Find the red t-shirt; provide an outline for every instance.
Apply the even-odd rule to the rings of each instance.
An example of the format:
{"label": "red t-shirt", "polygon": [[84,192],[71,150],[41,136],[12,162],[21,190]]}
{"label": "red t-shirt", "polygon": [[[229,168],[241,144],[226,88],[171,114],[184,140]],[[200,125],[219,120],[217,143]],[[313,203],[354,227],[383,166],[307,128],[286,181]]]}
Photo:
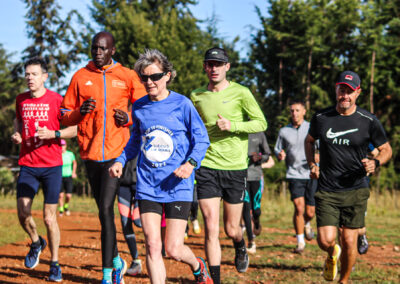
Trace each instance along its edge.
{"label": "red t-shirt", "polygon": [[39,98],[32,98],[29,91],[18,95],[16,99],[16,116],[18,121],[22,123],[22,141],[19,159],[19,165],[33,167],[52,167],[62,165],[62,151],[59,139],[46,139],[42,140],[37,137],[36,129],[38,126],[42,127],[46,126],[50,130],[59,130],[61,117],[60,106],[63,99],[61,95],[47,89],[45,94]]}

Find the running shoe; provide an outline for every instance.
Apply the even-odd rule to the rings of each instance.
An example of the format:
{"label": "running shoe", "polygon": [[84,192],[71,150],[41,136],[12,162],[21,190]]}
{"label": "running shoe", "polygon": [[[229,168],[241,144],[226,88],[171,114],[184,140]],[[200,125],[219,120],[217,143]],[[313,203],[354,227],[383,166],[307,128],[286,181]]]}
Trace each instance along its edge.
{"label": "running shoe", "polygon": [[66,216],[70,216],[71,214],[70,210],[69,209],[65,209],[65,214]]}
{"label": "running shoe", "polygon": [[245,247],[241,248],[239,248],[235,250],[235,266],[238,272],[239,272],[243,273],[247,271],[249,264],[249,257],[247,253],[247,251]]}
{"label": "running shoe", "polygon": [[367,253],[369,246],[369,244],[365,233],[364,235],[358,236],[357,247],[358,247],[358,251],[360,255],[365,254]]}
{"label": "running shoe", "polygon": [[296,253],[300,254],[304,252],[305,247],[305,243],[299,242],[301,243],[297,243],[297,245],[294,251]]}
{"label": "running shoe", "polygon": [[112,274],[112,283],[115,284],[119,284],[124,283],[123,276],[126,273],[127,269],[127,265],[126,261],[121,258],[122,266],[120,269],[113,269]]}
{"label": "running shoe", "polygon": [[259,236],[260,235],[262,230],[262,226],[261,226],[259,218],[255,219],[254,220],[254,224],[253,233],[257,236]]}
{"label": "running shoe", "polygon": [[310,241],[314,238],[314,234],[315,235],[313,230],[311,226],[305,226],[304,229],[305,234],[305,238],[309,241]]}
{"label": "running shoe", "polygon": [[47,244],[45,240],[40,235],[39,237],[40,245],[37,246],[32,243],[29,252],[25,258],[25,266],[28,268],[32,269],[36,267],[39,263],[39,258],[41,253],[45,248]]}
{"label": "running shoe", "polygon": [[256,246],[255,241],[253,241],[248,244],[247,252],[251,254],[255,254],[256,252]]}
{"label": "running shoe", "polygon": [[200,273],[196,275],[195,273],[194,275],[196,283],[197,284],[213,284],[213,281],[208,272],[206,264],[204,259],[200,257],[197,257],[197,259],[200,265]]}
{"label": "running shoe", "polygon": [[333,281],[336,277],[338,272],[337,263],[339,259],[341,253],[341,249],[339,245],[335,243],[334,252],[332,256],[328,255],[325,262],[323,271],[323,275],[326,281]]}
{"label": "running shoe", "polygon": [[200,228],[198,220],[197,219],[192,222],[193,226],[193,230],[195,234],[200,234],[201,232],[201,228]]}
{"label": "running shoe", "polygon": [[50,274],[48,280],[49,281],[57,282],[61,282],[62,280],[62,275],[60,266],[57,262],[57,265],[50,265]]}
{"label": "running shoe", "polygon": [[111,281],[103,279],[101,283],[102,284],[113,284]]}
{"label": "running shoe", "polygon": [[135,259],[131,264],[129,268],[127,269],[126,274],[133,276],[134,276],[141,273],[142,272],[142,268],[141,261],[140,259]]}

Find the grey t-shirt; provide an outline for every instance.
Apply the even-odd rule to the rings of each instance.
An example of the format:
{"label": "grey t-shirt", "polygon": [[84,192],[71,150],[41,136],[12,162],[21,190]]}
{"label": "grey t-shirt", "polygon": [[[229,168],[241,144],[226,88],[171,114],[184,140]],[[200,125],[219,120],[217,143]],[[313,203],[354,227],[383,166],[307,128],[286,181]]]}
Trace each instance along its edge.
{"label": "grey t-shirt", "polygon": [[310,179],[310,171],[307,162],[305,154],[304,145],[305,139],[308,133],[310,123],[306,121],[302,121],[304,122],[297,128],[290,124],[280,129],[274,150],[276,157],[283,149],[286,153],[286,158],[285,160],[287,168],[286,177],[288,179]]}
{"label": "grey t-shirt", "polygon": [[[254,133],[249,134],[248,139],[248,150],[249,164],[247,174],[247,180],[252,181],[259,181],[263,174],[261,166],[262,163],[266,162],[271,154],[271,151],[267,142],[266,136],[265,136],[264,132],[260,132]],[[257,162],[252,161],[252,154],[253,152],[257,153],[261,155],[261,160]]]}

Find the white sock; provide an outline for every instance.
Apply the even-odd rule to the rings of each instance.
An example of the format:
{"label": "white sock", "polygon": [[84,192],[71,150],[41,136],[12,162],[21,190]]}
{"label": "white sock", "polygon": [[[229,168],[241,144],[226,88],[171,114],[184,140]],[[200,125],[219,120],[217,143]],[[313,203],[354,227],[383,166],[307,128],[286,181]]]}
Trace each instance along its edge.
{"label": "white sock", "polygon": [[308,221],[307,223],[306,221],[305,227],[310,227],[311,225],[310,226],[310,221]]}
{"label": "white sock", "polygon": [[297,236],[296,234],[297,240],[297,242],[300,243],[305,243],[304,238],[304,234],[298,234]]}

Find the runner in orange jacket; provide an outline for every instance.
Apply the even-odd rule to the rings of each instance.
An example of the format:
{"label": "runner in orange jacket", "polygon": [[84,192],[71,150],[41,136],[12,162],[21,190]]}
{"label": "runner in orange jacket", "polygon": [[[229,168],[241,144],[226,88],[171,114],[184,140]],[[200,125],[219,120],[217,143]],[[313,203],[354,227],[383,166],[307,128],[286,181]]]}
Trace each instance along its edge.
{"label": "runner in orange jacket", "polygon": [[114,163],[114,159],[120,155],[129,139],[129,131],[128,126],[132,121],[131,116],[128,112],[129,100],[132,104],[136,99],[144,96],[146,92],[136,72],[125,67],[112,59],[116,49],[113,36],[107,32],[100,32],[93,37],[91,49],[92,59],[86,67],[82,68],[74,74],[61,106],[63,116],[61,122],[65,125],[78,125],[78,141],[80,149],[80,154],[86,167],[89,181],[98,207],[101,226],[102,260],[103,266],[103,283],[112,283],[111,278],[116,279],[119,284],[127,267],[126,262],[119,257],[117,246],[113,207],[118,188],[118,179],[111,178],[108,173],[108,168]]}

